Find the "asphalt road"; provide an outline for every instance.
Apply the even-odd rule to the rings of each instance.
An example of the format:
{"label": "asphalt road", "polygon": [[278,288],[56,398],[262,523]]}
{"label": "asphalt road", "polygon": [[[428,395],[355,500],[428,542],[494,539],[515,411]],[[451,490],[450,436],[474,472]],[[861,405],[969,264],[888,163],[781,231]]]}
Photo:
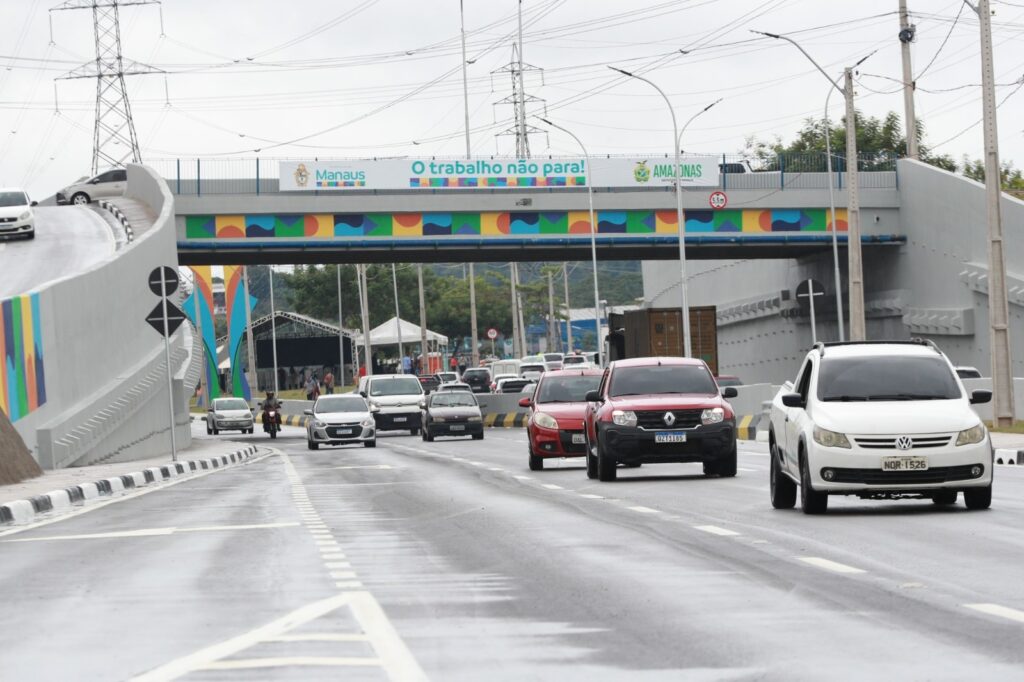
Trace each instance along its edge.
{"label": "asphalt road", "polygon": [[103,260],[115,250],[115,242],[109,226],[101,217],[88,208],[75,206],[55,207],[35,207],[36,221],[36,236],[34,240],[0,238],[0,299],[29,292],[50,281],[81,272]]}
{"label": "asphalt road", "polygon": [[[0,610],[0,679],[14,679],[363,680],[700,680],[1021,679],[1024,675],[1024,588],[1017,577],[1024,564],[1024,470],[999,466],[992,510],[937,509],[928,501],[873,502],[836,498],[823,518],[769,508],[765,446],[744,444],[736,479],[704,479],[698,465],[651,465],[623,471],[614,484],[587,480],[578,460],[559,461],[541,473],[528,471],[522,431],[489,430],[484,441],[442,439],[430,444],[406,435],[379,438],[378,447],[307,450],[301,430],[287,428],[262,460],[158,489],[40,527],[0,534],[4,594]],[[258,433],[237,440],[271,444]]]}

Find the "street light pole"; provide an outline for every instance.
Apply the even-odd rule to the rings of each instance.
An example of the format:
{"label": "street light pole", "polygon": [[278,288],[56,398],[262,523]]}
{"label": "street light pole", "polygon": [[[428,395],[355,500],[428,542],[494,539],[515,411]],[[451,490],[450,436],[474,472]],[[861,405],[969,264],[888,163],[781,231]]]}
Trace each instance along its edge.
{"label": "street light pole", "polygon": [[907,6],[907,0],[899,0],[899,13],[900,29],[899,38],[901,45],[902,73],[907,147],[907,157],[918,160],[919,154],[917,136],[917,131],[914,96],[915,84],[912,73],[910,45],[914,37],[914,29],[909,22]]}
{"label": "street light pole", "polygon": [[610,65],[609,68],[628,77],[643,81],[652,86],[664,99],[670,111],[673,129],[674,164],[673,175],[675,182],[675,190],[678,230],[678,240],[680,275],[681,313],[681,323],[684,346],[684,357],[691,357],[692,353],[690,333],[689,307],[688,302],[686,278],[685,227],[683,216],[681,183],[680,154],[678,141],[680,136],[674,107],[664,91],[653,82],[646,78]]}
{"label": "street light pole", "polygon": [[339,338],[339,376],[337,380],[341,380],[339,388],[347,385],[345,381],[344,345],[343,313],[341,279],[341,264],[336,265],[337,282],[338,304]]}
{"label": "street light pole", "polygon": [[[462,68],[465,132],[466,156],[468,161],[471,157],[470,126],[470,120],[468,96],[468,86],[466,46],[464,15],[464,2],[460,0],[460,26],[462,57]],[[470,332],[473,340],[471,354],[473,367],[479,366],[478,331],[478,322],[476,306],[475,277],[475,265],[471,261],[468,266],[470,317]]]}
{"label": "street light pole", "polygon": [[[593,201],[593,170],[589,154],[585,146],[577,136],[569,130],[542,117],[537,118],[549,126],[564,132],[574,139],[583,152],[587,170],[586,179],[588,202],[593,280],[596,337],[599,366],[605,367],[603,345],[601,337],[601,326],[600,303],[597,265],[596,242],[597,226]],[[566,284],[567,299],[568,306],[568,289]],[[571,326],[571,318],[566,323]],[[569,338],[571,347],[571,334]]]}
{"label": "street light pole", "polygon": [[821,65],[794,40],[786,36],[759,31],[751,32],[775,39],[785,40],[794,46],[816,67],[835,89],[844,95],[846,102],[847,181],[848,195],[847,207],[848,221],[847,241],[848,245],[848,262],[850,330],[850,338],[853,342],[866,340],[866,334],[861,247],[859,199],[858,161],[856,141],[856,113],[854,103],[853,70],[871,56],[870,54],[858,61],[855,65],[844,70],[844,87],[840,87],[838,83],[831,78]]}
{"label": "street light pole", "polygon": [[845,327],[843,309],[841,276],[838,246],[838,228],[836,217],[833,170],[832,165],[831,138],[831,129],[829,115],[829,100],[835,88],[829,88],[825,103],[824,116],[825,129],[826,159],[828,181],[830,212],[830,221],[832,233],[832,242],[834,273],[834,280],[839,340],[841,342],[845,341]]}

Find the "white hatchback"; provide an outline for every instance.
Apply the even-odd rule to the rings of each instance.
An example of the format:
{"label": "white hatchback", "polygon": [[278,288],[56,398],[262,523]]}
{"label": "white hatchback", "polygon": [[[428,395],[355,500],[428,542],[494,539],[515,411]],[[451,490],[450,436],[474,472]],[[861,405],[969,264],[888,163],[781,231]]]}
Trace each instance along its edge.
{"label": "white hatchback", "polygon": [[30,200],[26,192],[20,189],[8,189],[0,188],[0,236],[22,236],[32,240],[35,234],[34,213],[33,208],[38,203]]}
{"label": "white hatchback", "polygon": [[804,513],[825,513],[829,495],[852,495],[872,499],[929,498],[939,505],[954,504],[962,491],[968,509],[984,509],[990,507],[993,475],[993,452],[987,429],[970,405],[989,402],[992,391],[976,390],[968,395],[948,358],[929,341],[819,344],[808,353],[794,382],[787,382],[773,399],[769,434],[771,502],[775,508],[793,508],[798,488]]}
{"label": "white hatchback", "polygon": [[306,424],[308,449],[315,450],[321,445],[339,445],[353,443],[361,443],[366,447],[376,447],[376,426],[370,407],[362,396],[355,394],[321,395],[314,404],[313,408],[304,412],[308,419]]}

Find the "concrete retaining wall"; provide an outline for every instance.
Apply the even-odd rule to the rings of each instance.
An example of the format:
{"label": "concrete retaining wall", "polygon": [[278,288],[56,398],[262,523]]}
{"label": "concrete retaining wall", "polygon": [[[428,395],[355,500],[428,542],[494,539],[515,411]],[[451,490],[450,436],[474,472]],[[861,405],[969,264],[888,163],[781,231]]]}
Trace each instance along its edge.
{"label": "concrete retaining wall", "polygon": [[[169,452],[167,388],[162,339],[144,320],[160,299],[149,291],[146,277],[158,264],[177,268],[173,198],[160,177],[141,165],[129,165],[127,196],[150,205],[157,217],[152,228],[128,246],[87,272],[50,283],[38,292],[47,402],[15,423],[15,427],[43,468],[56,468],[107,460],[145,458]],[[185,395],[180,379],[192,351],[181,329],[172,337],[172,373],[180,376],[174,388],[178,445],[187,446],[191,440]]]}

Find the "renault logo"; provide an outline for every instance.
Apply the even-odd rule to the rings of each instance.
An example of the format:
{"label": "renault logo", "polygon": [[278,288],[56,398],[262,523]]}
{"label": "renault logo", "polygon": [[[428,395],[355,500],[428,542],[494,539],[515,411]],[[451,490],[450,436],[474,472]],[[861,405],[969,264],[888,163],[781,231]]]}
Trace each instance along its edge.
{"label": "renault logo", "polygon": [[912,449],[913,445],[913,441],[910,437],[906,436],[902,436],[896,439],[896,449],[904,451]]}
{"label": "renault logo", "polygon": [[666,412],[663,418],[665,425],[670,427],[674,425],[676,421],[675,415],[671,412]]}

